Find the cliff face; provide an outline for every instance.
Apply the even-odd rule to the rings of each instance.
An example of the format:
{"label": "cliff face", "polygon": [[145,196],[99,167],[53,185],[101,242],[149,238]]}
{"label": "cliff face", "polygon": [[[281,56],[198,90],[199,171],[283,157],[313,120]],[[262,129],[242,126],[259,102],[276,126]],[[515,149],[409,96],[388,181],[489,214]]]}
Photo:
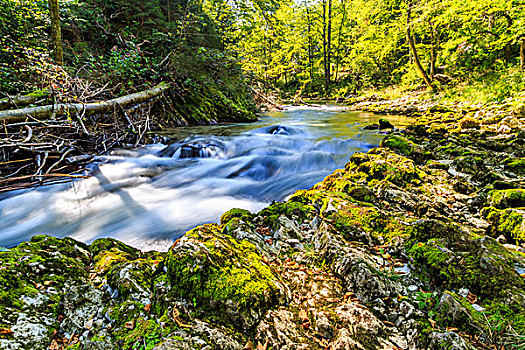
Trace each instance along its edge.
{"label": "cliff face", "polygon": [[182,236],[167,253],[141,252],[112,239],[100,239],[88,245],[72,240],[37,235],[30,241],[0,252],[0,349],[347,349],[478,349],[489,344],[510,349],[523,347],[525,332],[525,251],[520,245],[525,239],[524,181],[525,133],[523,115],[503,112],[482,112],[434,108],[417,114],[406,133],[389,133],[379,148],[352,156],[345,168],[334,172],[312,188],[296,192],[287,202],[276,203],[256,214],[236,208],[224,214],[220,224],[202,225]]}

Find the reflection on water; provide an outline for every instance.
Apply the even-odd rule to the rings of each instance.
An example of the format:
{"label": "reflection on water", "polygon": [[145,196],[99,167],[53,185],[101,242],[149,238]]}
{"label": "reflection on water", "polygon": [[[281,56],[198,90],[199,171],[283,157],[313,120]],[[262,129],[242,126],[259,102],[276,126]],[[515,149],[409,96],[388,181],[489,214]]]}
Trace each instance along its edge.
{"label": "reflection on water", "polygon": [[[92,177],[67,184],[62,184],[4,194],[0,203],[0,245],[9,246],[28,239],[33,235],[43,233],[59,236],[71,236],[82,241],[89,242],[97,238],[111,236],[142,249],[166,250],[174,239],[185,231],[205,222],[216,222],[223,212],[233,207],[257,211],[274,200],[281,200],[298,189],[310,187],[337,168],[343,167],[350,155],[357,151],[365,151],[378,145],[383,136],[374,131],[363,130],[364,126],[377,121],[379,117],[370,114],[344,111],[333,108],[292,108],[286,112],[270,113],[254,124],[178,128],[164,133],[174,142],[169,145],[158,144],[134,150],[117,151],[91,166]],[[397,126],[403,127],[406,121],[403,117],[388,117]]]}

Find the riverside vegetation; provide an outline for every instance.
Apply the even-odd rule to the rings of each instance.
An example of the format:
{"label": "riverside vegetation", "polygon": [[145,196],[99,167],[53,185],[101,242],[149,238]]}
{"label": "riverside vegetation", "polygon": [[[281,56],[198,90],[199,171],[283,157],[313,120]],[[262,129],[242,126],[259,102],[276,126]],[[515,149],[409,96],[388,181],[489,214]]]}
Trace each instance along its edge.
{"label": "riverside vegetation", "polygon": [[352,155],[347,165],[310,189],[297,191],[287,201],[273,204],[257,213],[235,208],[225,213],[218,224],[207,224],[191,230],[174,243],[168,253],[142,252],[108,237],[87,245],[69,238],[60,239],[47,236],[35,236],[30,241],[0,252],[1,314],[0,348],[43,349],[370,349],[524,349],[525,343],[525,248],[525,189],[524,185],[525,121],[524,109],[498,105],[483,109],[467,105],[444,105],[391,101],[384,103],[361,102],[354,107],[384,113],[410,113],[414,120],[403,132],[392,128],[377,149]]}

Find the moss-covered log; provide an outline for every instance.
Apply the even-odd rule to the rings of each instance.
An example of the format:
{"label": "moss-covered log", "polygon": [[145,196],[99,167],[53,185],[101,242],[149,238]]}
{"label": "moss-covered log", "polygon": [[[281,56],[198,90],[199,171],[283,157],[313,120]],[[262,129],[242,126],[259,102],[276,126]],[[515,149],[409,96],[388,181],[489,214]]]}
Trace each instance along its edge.
{"label": "moss-covered log", "polygon": [[90,103],[61,103],[59,104],[25,108],[13,110],[9,110],[0,112],[0,120],[10,122],[23,121],[28,117],[32,117],[36,119],[42,119],[49,118],[54,114],[59,115],[64,114],[73,115],[86,113],[89,114],[97,112],[106,112],[118,107],[141,103],[157,96],[168,90],[171,87],[163,82],[155,87],[150,89],[120,97],[105,101]]}

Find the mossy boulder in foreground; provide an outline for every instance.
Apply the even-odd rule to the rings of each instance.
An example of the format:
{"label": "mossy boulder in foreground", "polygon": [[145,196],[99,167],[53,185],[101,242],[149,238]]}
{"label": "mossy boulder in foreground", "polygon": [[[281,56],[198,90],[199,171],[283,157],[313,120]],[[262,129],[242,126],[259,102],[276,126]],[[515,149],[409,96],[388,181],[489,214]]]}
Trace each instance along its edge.
{"label": "mossy boulder in foreground", "polygon": [[286,288],[265,262],[252,243],[236,239],[228,235],[222,235],[220,226],[213,224],[208,224],[197,228],[189,232],[174,244],[168,253],[166,263],[169,281],[174,294],[202,308],[209,315],[221,323],[230,324],[242,331],[247,331],[255,326],[257,322],[263,315],[266,309],[285,301],[287,292]]}

